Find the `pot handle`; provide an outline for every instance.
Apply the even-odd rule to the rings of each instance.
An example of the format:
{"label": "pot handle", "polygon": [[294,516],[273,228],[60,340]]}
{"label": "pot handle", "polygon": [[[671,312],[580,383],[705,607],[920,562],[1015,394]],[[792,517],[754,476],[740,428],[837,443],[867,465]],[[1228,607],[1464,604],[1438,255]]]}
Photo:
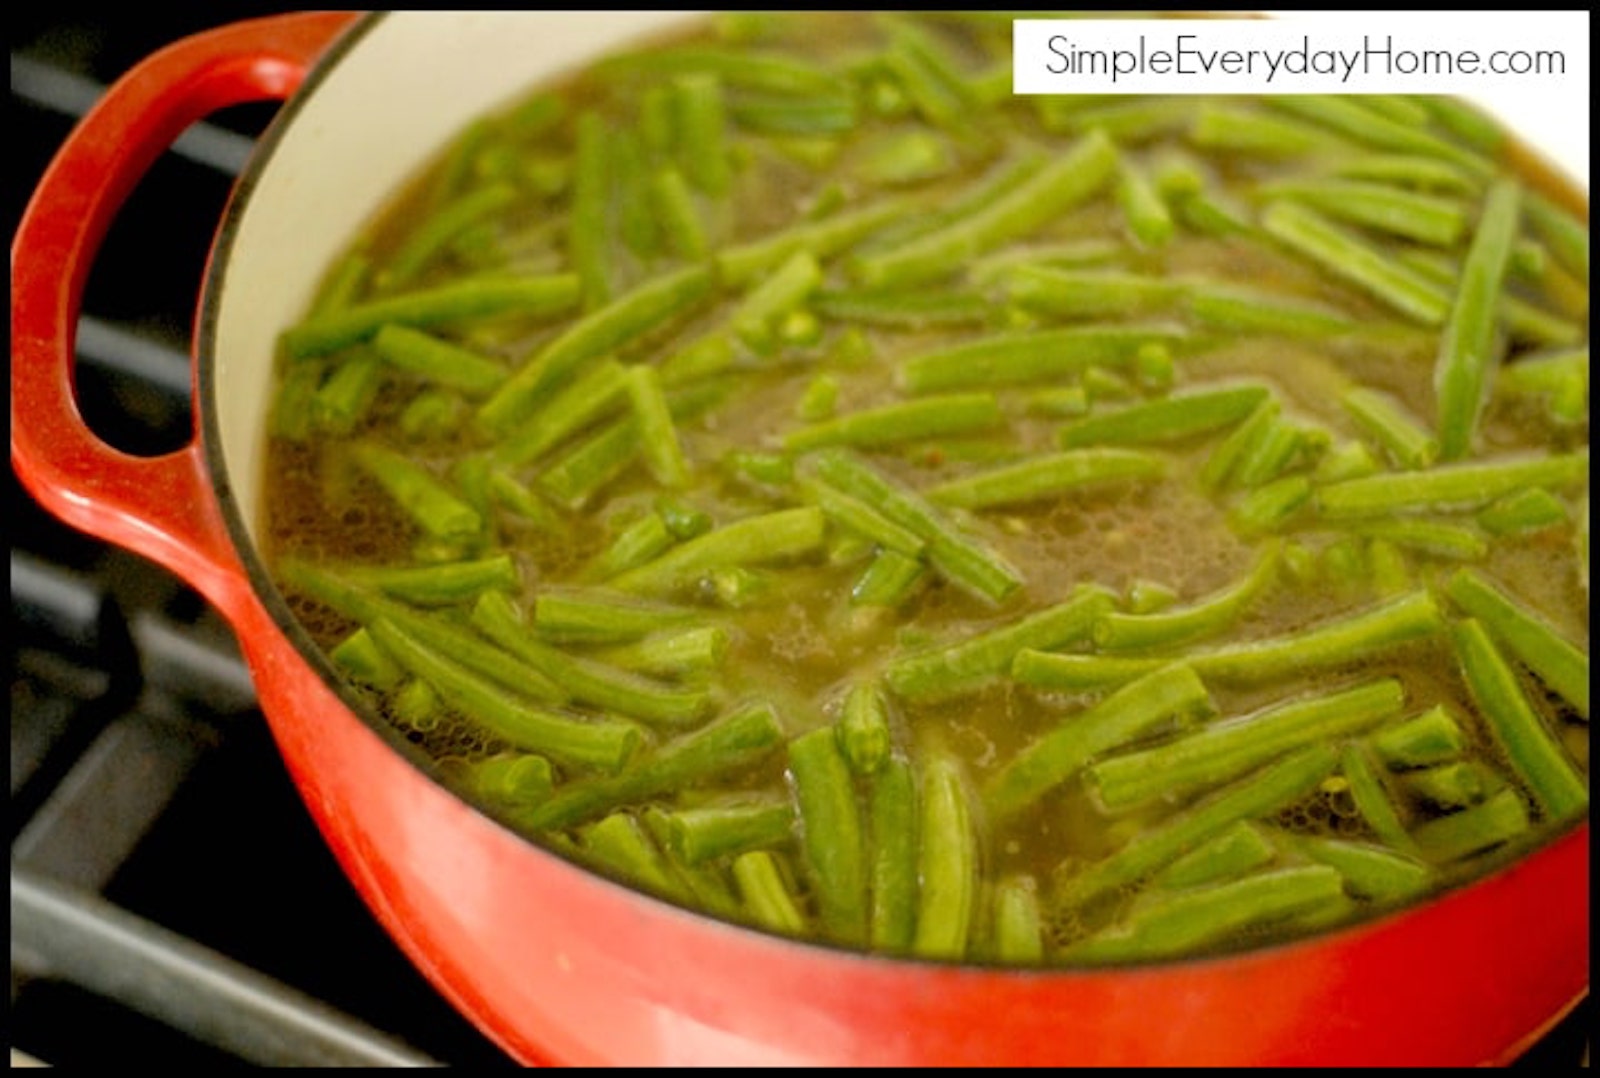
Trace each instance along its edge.
{"label": "pot handle", "polygon": [[73,387],[77,319],[89,269],[116,214],[144,174],[190,124],[221,108],[246,102],[287,99],[300,85],[314,60],[358,16],[347,12],[289,14],[242,21],[188,37],[147,57],[115,82],[69,136],[46,171],[22,217],[12,244],[11,450],[14,470],[35,499],[70,525],[145,556],[179,575],[231,617],[250,588],[231,542],[204,461],[198,422],[187,446],[156,457],[131,456],[105,444],[83,423]]}

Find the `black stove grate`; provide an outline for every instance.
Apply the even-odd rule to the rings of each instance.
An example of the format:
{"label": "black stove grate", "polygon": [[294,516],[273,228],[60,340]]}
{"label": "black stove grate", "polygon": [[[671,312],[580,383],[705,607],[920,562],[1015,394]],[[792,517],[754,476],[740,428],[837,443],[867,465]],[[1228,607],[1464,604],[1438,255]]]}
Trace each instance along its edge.
{"label": "black stove grate", "polygon": [[[119,1062],[503,1066],[512,1062],[454,1011],[416,972],[372,919],[315,831],[276,753],[230,631],[195,592],[148,562],[67,529],[34,505],[13,474],[7,493],[11,533],[11,904],[12,1002],[9,1025],[13,1060],[75,1065]],[[250,106],[231,110],[188,132],[131,197],[90,277],[78,342],[80,406],[100,436],[129,452],[160,453],[186,443],[191,426],[187,334],[204,255],[233,178],[274,109]],[[212,5],[201,11],[103,8],[81,15],[56,8],[13,15],[7,206],[11,232],[48,158],[107,83],[160,46],[195,31],[268,11],[243,5]],[[1587,1063],[1588,1002],[1518,1062],[1522,1067]]]}

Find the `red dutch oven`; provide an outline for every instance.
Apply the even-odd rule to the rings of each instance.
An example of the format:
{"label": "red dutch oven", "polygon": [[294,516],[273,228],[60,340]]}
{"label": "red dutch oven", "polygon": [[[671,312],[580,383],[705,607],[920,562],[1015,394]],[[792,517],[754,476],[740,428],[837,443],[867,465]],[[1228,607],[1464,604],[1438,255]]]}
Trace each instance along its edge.
{"label": "red dutch oven", "polygon": [[[245,21],[186,39],[152,56],[119,81],[62,147],[27,210],[12,246],[12,460],[36,499],[72,525],[152,559],[189,582],[224,614],[237,634],[275,738],[312,816],[377,919],[450,1002],[519,1061],[574,1064],[1193,1065],[1481,1064],[1509,1061],[1569,1011],[1588,989],[1589,825],[1585,822],[1497,874],[1371,922],[1289,945],[1221,958],[1092,971],[1007,969],[864,956],[722,923],[620,887],[497,825],[436,782],[428,763],[342,694],[330,667],[291,618],[253,546],[274,337],[303,310],[321,270],[392,189],[471,118],[584,57],[673,16],[659,13],[414,13],[374,17],[322,12]],[[133,458],[102,443],[85,427],[74,400],[74,339],[79,300],[96,250],[123,201],[152,161],[193,121],[237,102],[286,101],[233,195],[210,260],[195,327],[195,437],[177,453]]]}

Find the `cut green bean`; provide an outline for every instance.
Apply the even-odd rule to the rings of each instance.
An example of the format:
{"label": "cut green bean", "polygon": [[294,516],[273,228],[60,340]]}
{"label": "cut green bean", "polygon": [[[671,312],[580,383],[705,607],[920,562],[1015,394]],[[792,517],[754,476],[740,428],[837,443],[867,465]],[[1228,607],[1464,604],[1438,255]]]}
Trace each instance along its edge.
{"label": "cut green bean", "polygon": [[659,894],[674,895],[679,889],[663,856],[632,813],[616,812],[583,829],[579,836],[581,848],[591,861],[632,883]]}
{"label": "cut green bean", "polygon": [[1506,494],[1534,485],[1560,490],[1588,481],[1588,453],[1586,448],[1573,452],[1440,465],[1426,470],[1349,479],[1320,487],[1315,496],[1320,514],[1330,519],[1398,513],[1478,508]]}
{"label": "cut green bean", "polygon": [[374,640],[365,628],[358,628],[332,649],[328,655],[341,670],[372,687],[382,691],[397,688],[405,677],[405,672]]}
{"label": "cut green bean", "polygon": [[1069,599],[999,627],[983,631],[954,644],[892,660],[885,670],[885,682],[896,695],[906,699],[943,698],[975,691],[1007,670],[1020,650],[1060,647],[1086,640],[1098,618],[1111,608],[1112,598],[1105,589],[1089,585]]}
{"label": "cut green bean", "polygon": [[1404,692],[1396,679],[1382,679],[1307,700],[1293,700],[1257,713],[1212,724],[1150,748],[1112,756],[1090,766],[1085,773],[1089,784],[1103,805],[1115,812],[1153,799],[1225,783],[1266,762],[1312,743],[1332,742],[1360,732],[1398,714],[1404,704]]}
{"label": "cut green bean", "polygon": [[1589,228],[1586,221],[1580,221],[1574,214],[1548,197],[1538,192],[1529,192],[1525,200],[1525,210],[1530,226],[1546,243],[1558,262],[1569,272],[1581,280],[1587,280],[1589,273]]}
{"label": "cut green bean", "polygon": [[689,483],[689,467],[670,410],[658,370],[653,366],[637,365],[627,369],[625,386],[636,420],[640,446],[649,470],[658,482],[670,489],[681,489]]}
{"label": "cut green bean", "polygon": [[1035,228],[1098,193],[1113,177],[1118,159],[1115,147],[1103,133],[1095,130],[1022,184],[961,219],[895,247],[859,257],[853,266],[856,277],[869,287],[927,282],[954,271],[970,258]]}
{"label": "cut green bean", "polygon": [[445,701],[494,734],[523,749],[549,756],[557,762],[614,773],[623,767],[643,743],[640,729],[631,723],[607,719],[586,720],[525,704],[485,681],[465,668],[437,655],[433,649],[382,616],[367,626],[378,643],[406,668],[429,683]]}
{"label": "cut green bean", "polygon": [[921,781],[918,859],[919,887],[915,930],[910,949],[921,957],[959,959],[965,955],[969,942],[978,885],[978,839],[963,768],[953,757],[938,753],[930,755],[922,767]]}
{"label": "cut green bean", "polygon": [[822,270],[816,256],[809,250],[799,249],[785,259],[773,272],[747,293],[731,316],[730,323],[734,334],[756,353],[765,354],[775,350],[778,342],[774,327],[781,318],[801,306],[822,282]]}
{"label": "cut green bean", "polygon": [[1280,761],[1270,764],[1142,832],[1110,856],[1084,867],[1063,881],[1056,899],[1068,905],[1080,905],[1150,875],[1238,821],[1268,816],[1316,789],[1336,767],[1338,752],[1332,745],[1320,744],[1303,749]]}
{"label": "cut green bean", "polygon": [[696,866],[720,857],[736,855],[752,850],[776,847],[793,839],[795,817],[794,808],[788,799],[752,800],[667,811],[663,818],[666,847],[673,856],[687,865]]}
{"label": "cut green bean", "polygon": [[754,516],[723,526],[671,549],[654,560],[618,575],[610,583],[621,591],[660,595],[685,588],[713,569],[800,558],[817,551],[822,544],[827,524],[820,508],[803,507]]}
{"label": "cut green bean", "polygon": [[1203,677],[1226,682],[1257,682],[1304,674],[1309,671],[1349,665],[1411,641],[1439,632],[1444,621],[1430,592],[1419,590],[1345,617],[1325,622],[1300,633],[1237,643],[1190,654],[1189,660]]}
{"label": "cut green bean", "polygon": [[704,690],[674,687],[585,657],[568,654],[538,641],[513,601],[499,592],[484,592],[474,604],[471,617],[473,625],[536,672],[566,688],[577,701],[622,715],[668,726],[689,726],[706,717],[711,706],[710,694]]}
{"label": "cut green bean", "polygon": [[898,384],[909,393],[918,394],[1044,382],[1057,382],[1101,364],[1131,365],[1140,347],[1151,342],[1175,343],[1183,338],[1185,330],[1172,324],[1097,325],[997,335],[926,353],[901,361],[897,369]]}
{"label": "cut green bean", "polygon": [[1390,154],[1379,153],[1360,156],[1339,163],[1333,167],[1334,174],[1354,179],[1389,183],[1425,191],[1435,191],[1451,194],[1471,194],[1480,188],[1480,180],[1470,173],[1446,161],[1423,155],[1394,153]]}
{"label": "cut green bean", "polygon": [[1011,667],[1011,678],[1018,683],[1046,691],[1073,693],[1097,692],[1122,686],[1156,670],[1164,664],[1164,660],[1152,658],[1137,658],[1091,654],[1054,653],[1036,649],[1025,648],[1017,652]]}
{"label": "cut green bean", "polygon": [[1178,307],[1185,294],[1185,284],[1171,279],[1113,270],[1088,269],[1083,270],[1024,264],[1011,269],[1003,278],[1006,295],[1011,302],[1032,313],[1051,319],[1100,319],[1156,314]]}
{"label": "cut green bean", "polygon": [[614,412],[626,394],[626,370],[614,360],[606,359],[551,397],[550,401],[507,432],[492,451],[496,460],[504,465],[515,466],[535,461],[567,439]]}
{"label": "cut green bean", "polygon": [[881,549],[852,588],[850,601],[853,606],[873,608],[897,608],[907,600],[925,575],[925,567],[919,559],[892,549]]}
{"label": "cut green bean", "polygon": [[827,483],[877,508],[884,516],[927,541],[927,557],[938,572],[955,584],[995,604],[1022,586],[1018,572],[998,556],[961,532],[917,493],[886,476],[847,450],[825,449],[812,454],[818,476]]}
{"label": "cut green bean", "polygon": [[1314,860],[1338,870],[1349,893],[1383,903],[1401,901],[1425,891],[1434,881],[1433,872],[1428,866],[1409,856],[1398,854],[1381,846],[1317,836],[1294,836],[1293,846]]}
{"label": "cut green bean", "polygon": [[1375,836],[1386,846],[1403,854],[1415,853],[1416,845],[1400,817],[1391,793],[1366,747],[1357,740],[1345,745],[1340,756],[1340,771],[1357,811]]}
{"label": "cut green bean", "polygon": [[513,590],[521,586],[521,578],[515,563],[509,554],[502,553],[476,559],[422,566],[347,565],[330,570],[351,583],[376,590],[417,605],[438,605],[468,602],[487,589]]}
{"label": "cut green bean", "polygon": [[1475,761],[1453,761],[1403,772],[1396,780],[1400,787],[1413,797],[1419,798],[1438,808],[1449,810],[1462,808],[1482,801],[1494,788],[1494,776],[1487,768]]}
{"label": "cut green bean", "polygon": [[1546,490],[1535,487],[1508,494],[1480,510],[1475,517],[1477,524],[1491,535],[1498,537],[1520,536],[1567,524],[1569,519],[1565,505]]}
{"label": "cut green bean", "polygon": [[796,486],[809,500],[821,508],[830,520],[888,549],[916,559],[927,545],[922,537],[886,517],[863,501],[805,474],[795,478]]}
{"label": "cut green bean", "polygon": [[1545,619],[1474,571],[1463,569],[1452,574],[1444,588],[1452,602],[1480,623],[1497,641],[1575,709],[1580,716],[1588,719],[1590,691],[1588,655],[1565,638]]}
{"label": "cut green bean", "polygon": [[1237,622],[1246,607],[1278,579],[1282,546],[1281,541],[1268,541],[1242,579],[1190,604],[1153,613],[1139,614],[1108,610],[1097,618],[1091,631],[1096,648],[1111,651],[1166,647],[1186,643],[1222,632]]}
{"label": "cut green bean", "polygon": [[910,949],[916,925],[919,885],[919,809],[915,776],[909,763],[902,757],[890,756],[873,776],[868,793],[868,821],[871,854],[870,875],[871,914],[869,935],[872,947],[895,953]]}
{"label": "cut green bean", "polygon": [[383,379],[383,361],[372,349],[363,347],[341,358],[311,396],[311,416],[317,428],[338,435],[349,435],[369,413]]}
{"label": "cut green bean", "polygon": [[1141,736],[1176,716],[1211,712],[1214,708],[1208,692],[1192,668],[1181,662],[1164,665],[1107,695],[1085,711],[1075,715],[1029,743],[989,780],[984,791],[984,801],[994,818],[1004,818],[1023,809],[1085,767],[1095,757]]}
{"label": "cut green bean", "polygon": [[1156,886],[1179,889],[1218,883],[1238,877],[1267,865],[1278,856],[1278,851],[1262,832],[1259,826],[1247,820],[1240,820],[1176,859],[1151,878],[1151,883]]}
{"label": "cut green bean", "polygon": [[1445,522],[1405,518],[1390,520],[1353,521],[1349,529],[1356,534],[1437,557],[1466,561],[1479,560],[1488,555],[1489,545],[1485,537],[1472,527]]}
{"label": "cut green bean", "polygon": [[853,684],[846,695],[835,728],[840,750],[853,772],[868,777],[880,770],[888,760],[893,746],[888,702],[876,684],[868,680]]}
{"label": "cut green bean", "polygon": [[1258,189],[1267,196],[1287,198],[1314,208],[1330,217],[1404,239],[1443,248],[1454,247],[1467,231],[1470,219],[1465,205],[1457,200],[1437,195],[1406,191],[1381,184],[1357,180],[1306,180],[1275,181]]}
{"label": "cut green bean", "polygon": [[518,198],[516,189],[506,184],[491,184],[466,193],[439,208],[412,228],[403,242],[376,274],[377,284],[382,290],[391,292],[410,283],[426,269],[451,240],[475,224],[502,212]]}
{"label": "cut green bean", "polygon": [[1176,233],[1176,225],[1169,209],[1149,177],[1141,167],[1125,159],[1121,163],[1114,191],[1127,229],[1140,243],[1148,247],[1160,247],[1170,242]]}
{"label": "cut green bean", "polygon": [[784,732],[775,712],[767,703],[744,706],[642,754],[633,766],[619,774],[568,783],[519,821],[536,829],[560,830],[604,814],[618,806],[636,803],[677,788],[725,774],[736,773],[767,757],[784,743]]}
{"label": "cut green bean", "polygon": [[1004,418],[994,394],[980,392],[927,397],[853,412],[791,431],[783,436],[785,449],[801,451],[830,446],[879,447],[895,443],[991,429],[1003,423]]}
{"label": "cut green bean", "polygon": [[993,946],[995,957],[1004,962],[1026,965],[1039,963],[1044,957],[1044,923],[1040,908],[1037,882],[1031,875],[1015,874],[1005,877],[996,883],[993,896]]}
{"label": "cut green bean", "polygon": [[1418,826],[1413,833],[1418,849],[1434,863],[1449,863],[1509,841],[1515,841],[1527,834],[1531,826],[1528,810],[1521,795],[1514,788],[1507,788],[1475,805],[1426,822]]}
{"label": "cut green bean", "polygon": [[517,752],[502,752],[470,763],[468,783],[477,794],[494,804],[515,807],[529,807],[547,799],[554,787],[554,771],[549,760],[537,754]]}
{"label": "cut green bean", "polygon": [[1494,338],[1498,304],[1519,219],[1521,188],[1515,181],[1501,180],[1489,188],[1442,337],[1434,377],[1437,402],[1436,424],[1442,460],[1457,460],[1467,454],[1474,440],[1492,372],[1499,359]]}
{"label": "cut green bean", "polygon": [[1250,414],[1222,439],[1203,464],[1199,476],[1202,486],[1213,492],[1237,484],[1234,478],[1244,461],[1259,459],[1262,455],[1259,443],[1278,425],[1281,405],[1275,396],[1269,396],[1258,404]]}
{"label": "cut green bean", "polygon": [[1250,108],[1207,103],[1194,110],[1187,132],[1188,141],[1204,150],[1275,157],[1296,156],[1329,148],[1330,141],[1324,132],[1300,123]]}
{"label": "cut green bean", "polygon": [[480,514],[422,466],[395,451],[373,443],[360,443],[353,449],[354,457],[364,471],[377,481],[400,508],[421,528],[430,535],[442,539],[460,539],[477,535],[482,531],[484,522]]}
{"label": "cut green bean", "polygon": [[864,831],[850,768],[840,750],[834,729],[828,725],[805,734],[789,742],[788,760],[800,827],[801,844],[822,922],[837,939],[859,942],[867,939],[867,864]]}
{"label": "cut green bean", "polygon": [[711,271],[703,266],[690,266],[655,277],[578,319],[543,346],[478,409],[477,424],[486,434],[502,435],[529,415],[542,395],[562,385],[586,362],[648,333],[672,319],[684,315],[711,294]]}
{"label": "cut green bean", "polygon": [[718,251],[714,257],[717,276],[728,287],[740,287],[760,277],[798,253],[807,252],[820,263],[850,248],[884,227],[903,220],[924,208],[925,196],[903,194],[885,198],[853,210],[846,210],[818,220],[799,223],[764,237]]}
{"label": "cut green bean", "polygon": [[1440,703],[1403,722],[1389,726],[1372,734],[1369,739],[1372,749],[1389,769],[1399,769],[1431,766],[1459,758],[1467,749],[1467,736],[1452,709]]}
{"label": "cut green bean", "polygon": [[1550,821],[1564,821],[1586,810],[1588,803],[1587,787],[1583,777],[1529,703],[1513,671],[1479,620],[1470,618],[1451,626],[1451,636],[1460,668],[1473,698],[1500,747],[1544,814]]}
{"label": "cut green bean", "polygon": [[605,648],[595,653],[594,657],[609,665],[647,675],[676,676],[699,674],[719,667],[726,656],[731,642],[728,631],[719,626],[700,626],[684,629],[663,631],[625,644]]}
{"label": "cut green bean", "polygon": [[1261,226],[1273,236],[1335,277],[1349,282],[1381,302],[1425,326],[1444,325],[1450,308],[1450,297],[1443,289],[1331,222],[1312,209],[1287,200],[1272,201],[1261,213]]}
{"label": "cut green bean", "polygon": [[482,395],[491,391],[505,379],[507,371],[501,363],[418,330],[399,324],[388,324],[379,329],[372,341],[373,348],[390,365],[417,375],[433,383],[458,389],[470,395]]}
{"label": "cut green bean", "polygon": [[1229,426],[1245,418],[1270,395],[1270,389],[1261,385],[1237,385],[1175,393],[1168,397],[1089,417],[1064,426],[1059,432],[1057,442],[1062,449],[1069,449],[1100,444],[1121,444],[1179,440]]}
{"label": "cut green bean", "polygon": [[1327,127],[1358,142],[1384,150],[1420,153],[1445,159],[1476,176],[1482,176],[1493,170],[1487,159],[1417,125],[1392,119],[1362,104],[1359,97],[1325,94],[1300,95],[1269,95],[1262,99],[1264,103]]}
{"label": "cut green bean", "polygon": [[1159,959],[1227,941],[1237,933],[1336,903],[1343,897],[1344,879],[1340,872],[1326,864],[1271,869],[1233,881],[1151,897],[1132,913],[1124,924],[1068,947],[1062,955],[1067,961],[1089,963]]}
{"label": "cut green bean", "polygon": [[1433,433],[1416,420],[1402,404],[1391,395],[1369,387],[1359,386],[1348,389],[1341,398],[1341,403],[1346,411],[1356,422],[1361,431],[1403,468],[1414,469],[1423,468],[1433,463],[1440,453],[1440,443]]}
{"label": "cut green bean", "polygon": [[932,502],[972,509],[1022,503],[1058,497],[1072,491],[1160,478],[1166,473],[1166,461],[1161,457],[1147,452],[1109,448],[1073,450],[1037,456],[1021,463],[971,474],[927,489],[926,495]]}
{"label": "cut green bean", "polygon": [[609,643],[635,640],[662,630],[678,628],[701,619],[700,613],[692,609],[645,602],[631,596],[620,596],[608,591],[569,589],[544,589],[534,599],[533,626],[542,639],[560,643]]}
{"label": "cut green bean", "polygon": [[746,909],[756,923],[770,930],[789,935],[801,935],[806,928],[806,919],[785,881],[773,854],[764,849],[741,853],[732,862],[731,871]]}
{"label": "cut green bean", "polygon": [[1256,538],[1283,528],[1299,510],[1311,500],[1313,489],[1310,479],[1303,475],[1292,475],[1267,482],[1251,491],[1228,512],[1229,524],[1241,535]]}
{"label": "cut green bean", "polygon": [[580,580],[587,582],[605,582],[624,572],[653,560],[674,545],[676,539],[660,515],[652,512],[623,528],[610,543],[579,575]]}

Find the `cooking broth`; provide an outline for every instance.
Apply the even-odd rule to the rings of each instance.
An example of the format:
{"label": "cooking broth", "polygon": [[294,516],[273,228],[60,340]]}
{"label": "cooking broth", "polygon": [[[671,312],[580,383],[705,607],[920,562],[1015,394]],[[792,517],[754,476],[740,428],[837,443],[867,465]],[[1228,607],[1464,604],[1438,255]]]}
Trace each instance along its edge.
{"label": "cooking broth", "polygon": [[[265,551],[299,618],[365,701],[435,760],[445,782],[529,838],[676,902],[773,930],[881,952],[1030,965],[1136,960],[1241,948],[1369,915],[1489,871],[1587,813],[1587,238],[1573,198],[1504,145],[1460,138],[1452,105],[1431,100],[1012,97],[1009,21],[975,15],[729,14],[599,64],[475,124],[353,241],[304,321],[283,335],[264,510]],[[1451,343],[1487,324],[1495,366],[1462,407]],[[1456,309],[1459,278],[1499,280],[1486,321]],[[1400,117],[1419,138],[1415,149],[1384,144]]]}

